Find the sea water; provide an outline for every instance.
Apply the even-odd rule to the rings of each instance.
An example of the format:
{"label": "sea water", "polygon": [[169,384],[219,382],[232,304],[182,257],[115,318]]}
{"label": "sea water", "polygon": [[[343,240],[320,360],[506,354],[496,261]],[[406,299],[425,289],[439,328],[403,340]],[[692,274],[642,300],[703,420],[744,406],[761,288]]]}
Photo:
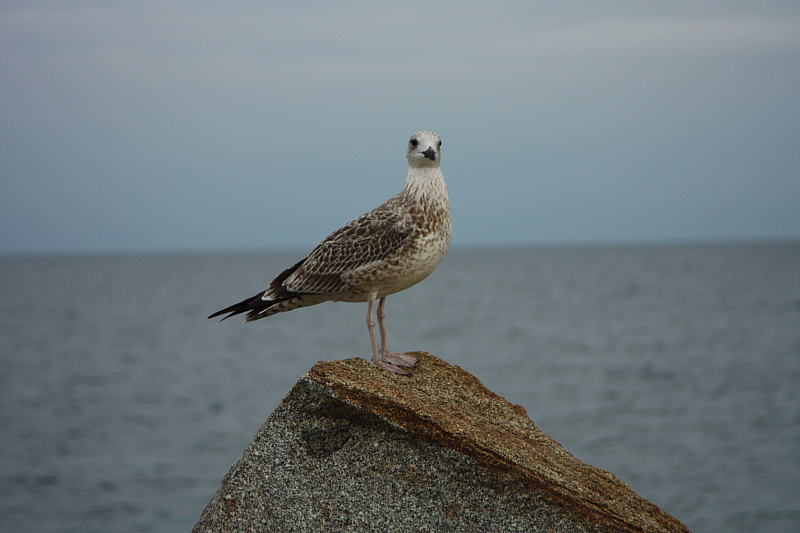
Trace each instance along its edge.
{"label": "sea water", "polygon": [[[695,532],[800,531],[800,243],[453,249],[430,279],[387,300],[388,346],[394,351],[425,350],[476,375],[491,390],[524,407],[534,422],[579,459],[610,471]],[[365,304],[328,303],[244,325],[239,318],[220,323],[205,316],[260,291],[282,269],[303,257],[301,252],[0,258],[0,530],[54,532],[190,531],[234,460],[299,377],[317,361],[370,355]]]}

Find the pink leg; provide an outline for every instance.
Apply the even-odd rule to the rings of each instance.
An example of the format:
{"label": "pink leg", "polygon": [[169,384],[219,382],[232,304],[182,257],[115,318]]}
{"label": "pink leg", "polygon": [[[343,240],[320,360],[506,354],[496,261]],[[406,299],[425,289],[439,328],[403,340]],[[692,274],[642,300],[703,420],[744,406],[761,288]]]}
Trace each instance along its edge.
{"label": "pink leg", "polygon": [[384,297],[379,300],[377,311],[378,324],[380,329],[381,343],[380,353],[384,360],[399,366],[413,368],[417,362],[417,358],[403,353],[389,352],[387,346],[387,340],[384,320],[386,315],[384,309],[386,297]]}
{"label": "pink leg", "polygon": [[[372,362],[378,366],[393,373],[404,375],[412,375],[398,366],[384,359],[379,351],[375,331],[375,323],[372,312],[374,299],[370,299],[368,305],[368,312],[366,320],[370,336],[373,354],[372,357]],[[382,321],[381,323],[381,331],[383,331]]]}

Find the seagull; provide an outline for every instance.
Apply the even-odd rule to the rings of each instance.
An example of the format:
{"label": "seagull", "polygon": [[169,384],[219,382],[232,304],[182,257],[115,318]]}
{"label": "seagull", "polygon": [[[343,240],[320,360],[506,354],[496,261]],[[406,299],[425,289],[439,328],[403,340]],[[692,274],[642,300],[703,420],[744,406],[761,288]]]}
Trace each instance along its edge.
{"label": "seagull", "polygon": [[[409,288],[429,276],[439,264],[448,250],[452,235],[448,194],[440,165],[442,141],[437,134],[422,130],[411,137],[407,146],[408,174],[402,191],[378,207],[353,220],[328,236],[306,257],[278,275],[264,291],[210,315],[209,319],[226,314],[223,319],[246,312],[245,322],[255,321],[279,313],[328,301],[368,302],[367,323],[372,349],[372,363],[390,372],[402,375],[411,375],[407,369],[412,369],[418,360],[409,354],[388,352],[385,325],[385,301],[387,296]],[[376,340],[373,306],[378,300],[376,313],[381,337],[380,349]]]}

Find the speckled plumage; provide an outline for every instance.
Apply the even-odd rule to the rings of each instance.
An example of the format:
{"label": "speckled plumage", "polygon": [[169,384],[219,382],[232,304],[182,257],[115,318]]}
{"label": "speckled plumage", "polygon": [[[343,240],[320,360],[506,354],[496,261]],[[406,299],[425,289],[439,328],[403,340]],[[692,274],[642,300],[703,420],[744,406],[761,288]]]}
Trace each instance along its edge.
{"label": "speckled plumage", "polygon": [[[209,318],[225,314],[229,316],[247,312],[246,321],[254,321],[282,312],[327,301],[369,302],[367,321],[373,348],[373,362],[395,373],[408,374],[402,367],[412,367],[417,360],[410,356],[387,352],[383,308],[386,296],[411,287],[429,275],[444,257],[451,239],[451,225],[447,190],[440,167],[441,141],[436,133],[422,131],[411,137],[407,152],[409,171],[403,191],[380,206],[355,219],[331,234],[306,257],[277,276],[265,291],[213,314]],[[374,300],[379,300],[378,317],[382,339],[380,351],[375,340],[372,310]]]}

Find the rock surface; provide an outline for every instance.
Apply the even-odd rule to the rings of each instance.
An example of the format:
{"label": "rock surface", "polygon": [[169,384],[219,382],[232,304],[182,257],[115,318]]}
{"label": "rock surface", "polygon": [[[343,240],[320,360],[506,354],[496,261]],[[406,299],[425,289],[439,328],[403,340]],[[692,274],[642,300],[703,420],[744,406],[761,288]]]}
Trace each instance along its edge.
{"label": "rock surface", "polygon": [[199,533],[214,531],[338,531],[503,532],[530,531],[575,532],[606,531],[655,532],[688,532],[682,524],[639,496],[613,474],[581,462],[536,427],[521,406],[511,404],[484,387],[474,376],[424,352],[413,352],[420,359],[412,378],[390,374],[360,358],[318,363],[304,375],[260,429],[240,460],[233,464],[193,531]]}

